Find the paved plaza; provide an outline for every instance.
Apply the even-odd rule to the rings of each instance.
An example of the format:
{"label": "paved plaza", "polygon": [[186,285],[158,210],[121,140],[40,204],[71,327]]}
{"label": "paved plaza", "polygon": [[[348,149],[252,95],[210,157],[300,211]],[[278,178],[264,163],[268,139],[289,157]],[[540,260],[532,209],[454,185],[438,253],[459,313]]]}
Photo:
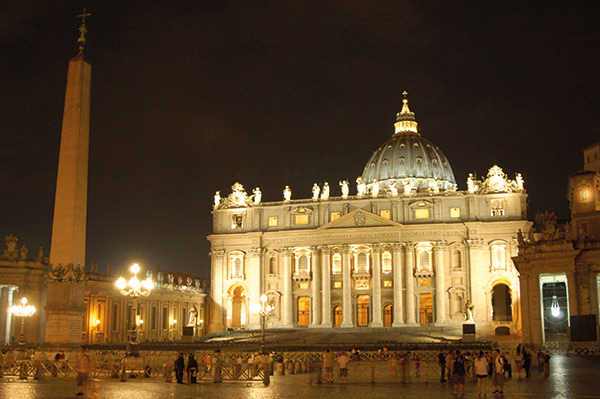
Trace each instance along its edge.
{"label": "paved plaza", "polygon": [[[273,376],[270,385],[266,387],[260,382],[228,382],[217,384],[209,382],[194,385],[190,384],[181,385],[159,381],[133,380],[122,382],[116,379],[90,381],[87,394],[83,397],[93,398],[136,399],[196,398],[201,397],[214,399],[225,398],[295,399],[308,398],[346,399],[351,398],[392,398],[396,397],[417,398],[453,397],[451,384],[438,382],[382,383],[315,384],[315,377],[308,374]],[[507,379],[502,396],[492,394],[491,379],[488,379],[488,398],[600,398],[600,357],[585,358],[557,355],[552,358],[551,376],[546,379],[543,374],[534,369],[532,379],[518,378]],[[22,381],[14,378],[2,378],[0,382],[0,398],[31,399],[75,398],[76,386],[74,379],[51,379]],[[476,383],[468,380],[465,386],[465,397],[478,397]]]}

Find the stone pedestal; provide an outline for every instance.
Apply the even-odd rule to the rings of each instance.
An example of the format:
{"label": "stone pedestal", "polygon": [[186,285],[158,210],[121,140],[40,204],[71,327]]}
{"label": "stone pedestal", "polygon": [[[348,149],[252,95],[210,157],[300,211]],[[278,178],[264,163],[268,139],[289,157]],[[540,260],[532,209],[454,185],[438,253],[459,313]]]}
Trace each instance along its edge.
{"label": "stone pedestal", "polygon": [[47,302],[45,308],[47,317],[46,321],[45,342],[47,345],[70,346],[81,345],[85,311],[84,296],[84,284],[80,283],[62,282],[48,282],[47,289]]}

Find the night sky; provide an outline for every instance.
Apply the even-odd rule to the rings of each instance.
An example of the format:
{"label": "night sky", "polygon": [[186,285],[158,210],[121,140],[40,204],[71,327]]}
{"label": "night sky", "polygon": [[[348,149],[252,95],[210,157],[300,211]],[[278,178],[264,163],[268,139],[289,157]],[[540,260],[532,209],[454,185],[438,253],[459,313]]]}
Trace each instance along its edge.
{"label": "night sky", "polygon": [[87,262],[98,261],[101,271],[110,263],[117,270],[136,261],[146,268],[185,270],[207,277],[210,269],[208,236],[211,232],[213,193],[219,189],[224,197],[237,180],[249,191],[260,185],[264,201],[280,201],[285,184],[293,189],[293,199],[310,197],[313,183],[330,182],[333,197],[341,195],[337,181],[359,177],[372,152],[392,135],[395,114],[401,110],[403,90],[409,91],[409,106],[416,115],[420,133],[442,149],[453,169],[460,190],[465,190],[468,172],[482,176],[496,163],[512,178],[517,171],[523,175],[529,195],[529,220],[540,210],[554,210],[561,218],[569,215],[566,191],[567,176],[583,167],[581,149],[600,140],[599,30],[600,8],[597,2],[549,2],[539,7],[518,2],[476,2],[472,6],[446,1],[195,1],[190,3],[99,1],[19,1],[0,12],[0,235],[17,234],[35,259],[40,246],[49,254],[67,63],[75,53],[81,8],[89,9],[87,56],[92,64],[92,79],[87,240]]}

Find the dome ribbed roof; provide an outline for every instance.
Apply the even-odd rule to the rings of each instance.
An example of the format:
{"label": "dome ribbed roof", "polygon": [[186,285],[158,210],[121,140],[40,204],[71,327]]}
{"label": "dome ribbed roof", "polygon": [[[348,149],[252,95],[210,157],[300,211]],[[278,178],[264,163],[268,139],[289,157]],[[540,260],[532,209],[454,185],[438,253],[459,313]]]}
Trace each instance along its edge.
{"label": "dome ribbed roof", "polygon": [[456,191],[456,182],[452,169],[446,157],[440,149],[434,144],[420,135],[417,130],[417,123],[412,112],[408,108],[408,101],[405,97],[402,111],[397,114],[397,121],[395,125],[395,135],[376,150],[367,163],[362,174],[362,179],[371,189],[376,180],[381,188],[387,188],[395,182],[398,189],[407,184],[419,190],[425,190]]}

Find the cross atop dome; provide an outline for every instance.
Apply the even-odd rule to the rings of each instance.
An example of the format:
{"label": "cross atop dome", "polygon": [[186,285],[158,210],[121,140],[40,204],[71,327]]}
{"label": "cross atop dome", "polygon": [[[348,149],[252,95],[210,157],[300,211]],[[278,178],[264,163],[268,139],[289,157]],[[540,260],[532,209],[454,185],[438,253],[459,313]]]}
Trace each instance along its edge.
{"label": "cross atop dome", "polygon": [[413,112],[411,112],[408,106],[408,101],[407,96],[409,92],[405,91],[402,94],[404,98],[403,101],[403,106],[401,112],[397,114],[397,120],[395,124],[395,130],[394,134],[405,133],[418,133],[417,128],[417,123]]}
{"label": "cross atop dome", "polygon": [[86,42],[85,35],[87,32],[86,24],[85,21],[87,16],[91,16],[91,14],[90,13],[86,13],[86,9],[84,8],[82,14],[78,15],[78,18],[82,18],[82,22],[79,29],[80,35],[78,39],[78,44],[80,51],[83,51]]}

